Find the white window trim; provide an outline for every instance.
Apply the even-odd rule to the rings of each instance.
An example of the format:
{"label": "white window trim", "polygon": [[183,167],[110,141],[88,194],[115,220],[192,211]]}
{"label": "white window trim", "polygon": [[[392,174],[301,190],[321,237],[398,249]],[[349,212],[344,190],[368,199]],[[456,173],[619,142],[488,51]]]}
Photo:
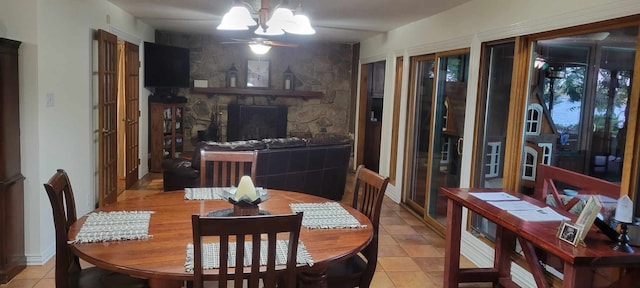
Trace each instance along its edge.
{"label": "white window trim", "polygon": [[543,158],[542,163],[547,165],[551,165],[551,161],[553,150],[553,143],[547,143],[549,142],[545,143],[538,143],[538,146],[542,148],[542,156]]}
{"label": "white window trim", "polygon": [[[535,149],[531,147],[525,146],[524,149],[524,156],[523,160],[524,160],[521,178],[524,180],[535,181],[536,175],[536,169],[538,153]],[[530,176],[526,174],[527,169],[525,168],[529,167],[533,169],[530,170],[532,171]],[[527,162],[528,158],[527,155],[532,155],[532,157],[533,163],[531,163]]]}
{"label": "white window trim", "polygon": [[[541,131],[542,115],[543,110],[541,104],[533,103],[528,106],[526,115],[525,126],[525,135],[540,135]],[[537,119],[532,119],[532,118],[537,115]],[[533,130],[533,126],[537,128],[536,130]],[[535,112],[537,113],[530,113]]]}
{"label": "white window trim", "polygon": [[487,163],[484,165],[488,168],[488,172],[485,174],[485,178],[495,177],[499,177],[499,169],[501,157],[501,142],[487,142],[488,151],[486,155],[488,159]]}

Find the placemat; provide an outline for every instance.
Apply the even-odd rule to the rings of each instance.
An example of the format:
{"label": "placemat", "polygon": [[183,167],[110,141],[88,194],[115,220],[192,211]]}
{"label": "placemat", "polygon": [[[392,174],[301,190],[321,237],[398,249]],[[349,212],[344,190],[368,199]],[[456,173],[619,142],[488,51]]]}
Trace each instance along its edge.
{"label": "placemat", "polygon": [[[220,243],[217,242],[213,243],[203,243],[203,269],[216,269],[220,267],[219,250],[220,252]],[[276,240],[276,265],[285,265],[287,261],[288,240]],[[297,256],[297,266],[306,265],[313,266],[313,259],[301,240],[298,245]],[[188,243],[186,253],[185,271],[189,272],[193,271],[193,258],[194,248],[192,243]],[[250,266],[252,262],[252,242],[245,242],[244,266]],[[236,249],[236,242],[229,242],[229,250],[228,267],[235,267],[236,259],[235,251]],[[261,241],[260,256],[260,265],[267,265],[267,241]]]}
{"label": "placemat", "polygon": [[205,187],[201,188],[185,188],[185,199],[190,200],[220,200],[225,199],[222,197],[225,190],[230,188],[228,187]]}
{"label": "placemat", "polygon": [[89,214],[87,218],[76,237],[71,243],[84,243],[141,239],[146,239],[150,237],[148,231],[150,218],[153,211],[114,211],[112,212],[97,212]]}
{"label": "placemat", "polygon": [[363,225],[345,209],[338,203],[333,202],[326,202],[322,203],[293,203],[289,205],[294,213],[300,212],[304,212],[302,223],[302,225],[310,229],[324,229],[347,228],[366,228],[368,225]]}

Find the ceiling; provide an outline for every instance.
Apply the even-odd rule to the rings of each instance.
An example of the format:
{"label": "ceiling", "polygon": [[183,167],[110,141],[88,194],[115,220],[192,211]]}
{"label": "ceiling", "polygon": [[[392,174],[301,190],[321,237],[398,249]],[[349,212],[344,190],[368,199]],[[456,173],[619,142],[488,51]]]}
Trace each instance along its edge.
{"label": "ceiling", "polygon": [[[375,35],[426,17],[439,13],[471,0],[398,0],[394,1],[384,0],[301,0],[305,11],[317,33],[312,36],[299,36],[289,35],[268,37],[273,40],[302,41],[306,39],[321,40],[339,43],[356,43]],[[224,38],[255,37],[252,32],[226,31],[220,32],[215,29],[222,17],[231,8],[232,0],[108,0],[117,6],[158,30],[179,32],[193,34],[218,35]],[[261,6],[260,0],[244,0],[257,9]],[[270,4],[272,9],[282,1],[275,0]],[[290,0],[291,5],[296,5],[298,0]],[[267,4],[270,0],[261,0]]]}

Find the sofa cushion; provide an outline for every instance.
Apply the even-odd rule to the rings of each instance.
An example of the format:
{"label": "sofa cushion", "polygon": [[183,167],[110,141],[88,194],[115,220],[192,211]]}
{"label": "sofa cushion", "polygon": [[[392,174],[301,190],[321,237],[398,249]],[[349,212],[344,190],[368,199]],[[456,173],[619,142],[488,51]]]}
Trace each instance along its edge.
{"label": "sofa cushion", "polygon": [[305,140],[295,137],[290,137],[288,138],[272,138],[264,139],[262,140],[269,149],[294,148],[297,147],[304,147],[308,144]]}

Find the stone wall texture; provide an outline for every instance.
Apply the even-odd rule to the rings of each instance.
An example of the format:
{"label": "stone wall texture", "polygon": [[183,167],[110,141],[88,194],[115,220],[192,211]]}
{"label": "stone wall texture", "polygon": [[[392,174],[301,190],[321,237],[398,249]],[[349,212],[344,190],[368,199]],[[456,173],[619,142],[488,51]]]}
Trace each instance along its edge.
{"label": "stone wall texture", "polygon": [[261,59],[270,61],[270,89],[281,90],[283,86],[283,72],[289,67],[295,75],[295,91],[319,91],[324,93],[323,98],[312,98],[305,100],[301,98],[230,95],[209,95],[192,93],[190,89],[179,89],[178,94],[187,98],[184,118],[185,138],[185,151],[190,150],[197,141],[198,131],[206,131],[213,122],[218,129],[219,141],[226,141],[227,106],[234,103],[248,105],[288,105],[288,115],[287,132],[289,137],[301,135],[314,137],[323,134],[348,135],[351,97],[352,64],[352,48],[350,44],[342,44],[318,42],[305,42],[296,47],[272,47],[271,51],[264,55],[254,55],[246,44],[221,44],[230,39],[221,39],[206,35],[194,35],[161,31],[156,33],[156,43],[188,48],[190,52],[191,68],[190,75],[191,80],[208,80],[208,87],[226,87],[226,72],[233,64],[238,70],[238,87],[246,87],[247,60]]}

